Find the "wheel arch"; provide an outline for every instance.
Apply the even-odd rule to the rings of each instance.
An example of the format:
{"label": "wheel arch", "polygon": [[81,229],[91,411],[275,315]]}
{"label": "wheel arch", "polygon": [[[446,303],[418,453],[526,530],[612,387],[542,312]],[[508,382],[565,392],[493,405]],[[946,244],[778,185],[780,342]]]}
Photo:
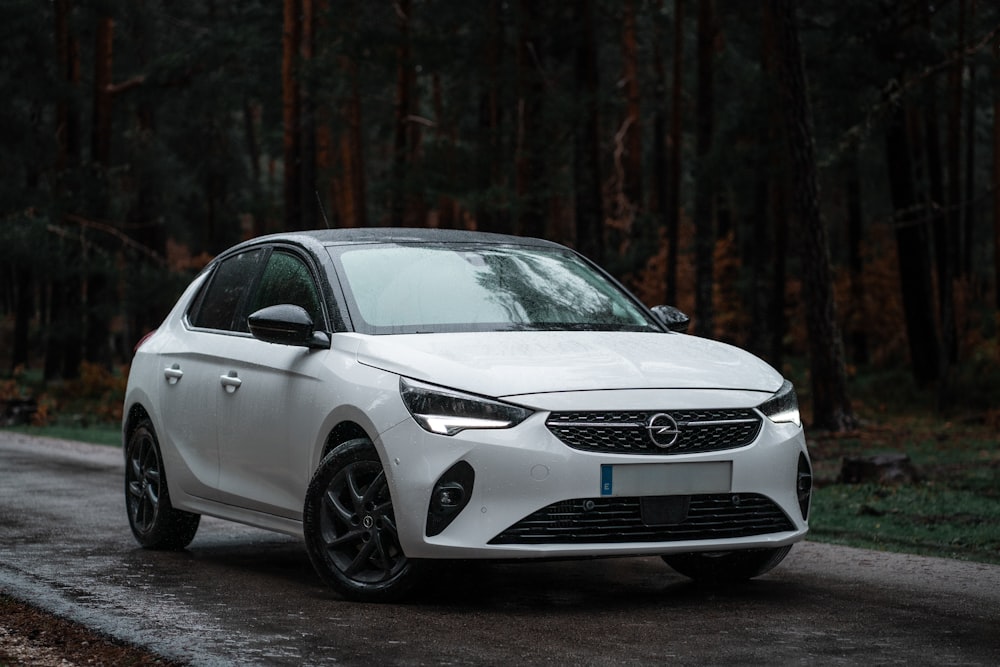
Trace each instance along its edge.
{"label": "wheel arch", "polygon": [[353,420],[345,420],[338,423],[330,430],[323,447],[319,460],[323,459],[334,449],[338,446],[346,442],[359,438],[366,438],[370,440],[374,440],[365,428]]}
{"label": "wheel arch", "polygon": [[138,402],[131,405],[127,410],[123,428],[123,439],[122,444],[124,449],[130,438],[143,420],[153,421],[145,406]]}

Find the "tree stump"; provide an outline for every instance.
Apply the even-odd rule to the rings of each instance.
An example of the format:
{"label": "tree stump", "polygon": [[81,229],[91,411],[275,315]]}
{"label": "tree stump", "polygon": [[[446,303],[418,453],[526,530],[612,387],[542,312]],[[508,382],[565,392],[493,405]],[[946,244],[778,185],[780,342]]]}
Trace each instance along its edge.
{"label": "tree stump", "polygon": [[13,426],[30,424],[33,416],[37,411],[37,402],[32,398],[27,399],[13,399],[0,401],[0,423],[4,426]]}

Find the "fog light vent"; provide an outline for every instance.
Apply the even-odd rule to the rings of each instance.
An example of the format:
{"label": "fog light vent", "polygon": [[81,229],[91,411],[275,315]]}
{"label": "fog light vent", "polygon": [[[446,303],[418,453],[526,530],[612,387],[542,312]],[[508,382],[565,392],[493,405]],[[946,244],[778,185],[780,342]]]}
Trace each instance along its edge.
{"label": "fog light vent", "polygon": [[813,480],[812,471],[809,463],[805,455],[800,453],[798,464],[796,487],[797,495],[803,520],[808,520]]}
{"label": "fog light vent", "polygon": [[427,537],[438,535],[453,521],[469,502],[472,494],[475,474],[471,465],[464,461],[459,461],[446,471],[434,485],[431,495],[427,517],[425,533]]}

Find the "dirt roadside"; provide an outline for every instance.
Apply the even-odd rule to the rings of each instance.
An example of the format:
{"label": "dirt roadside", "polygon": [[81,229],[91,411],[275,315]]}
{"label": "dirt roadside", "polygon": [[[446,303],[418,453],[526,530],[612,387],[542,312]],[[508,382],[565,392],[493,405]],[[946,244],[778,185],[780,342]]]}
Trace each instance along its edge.
{"label": "dirt roadside", "polygon": [[0,667],[30,666],[35,667],[74,667],[88,665],[111,665],[180,667],[180,663],[167,660],[142,649],[117,642],[105,636],[93,632],[80,625],[34,608],[27,604],[0,593]]}

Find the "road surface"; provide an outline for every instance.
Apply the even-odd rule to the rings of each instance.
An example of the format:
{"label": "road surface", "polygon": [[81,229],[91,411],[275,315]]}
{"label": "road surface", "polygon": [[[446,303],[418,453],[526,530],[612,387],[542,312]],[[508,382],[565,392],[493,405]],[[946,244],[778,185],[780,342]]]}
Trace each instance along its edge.
{"label": "road surface", "polygon": [[121,450],[0,431],[0,591],[171,659],[197,665],[450,664],[588,665],[643,664],[857,664],[1000,665],[1000,567],[807,543],[799,544],[778,568],[755,581],[723,590],[702,589],[671,571],[657,558],[453,566],[440,573],[428,594],[408,604],[372,605],[342,601],[312,571],[300,540],[206,518],[189,550],[173,554],[138,549],[129,530],[123,502],[123,463]]}

